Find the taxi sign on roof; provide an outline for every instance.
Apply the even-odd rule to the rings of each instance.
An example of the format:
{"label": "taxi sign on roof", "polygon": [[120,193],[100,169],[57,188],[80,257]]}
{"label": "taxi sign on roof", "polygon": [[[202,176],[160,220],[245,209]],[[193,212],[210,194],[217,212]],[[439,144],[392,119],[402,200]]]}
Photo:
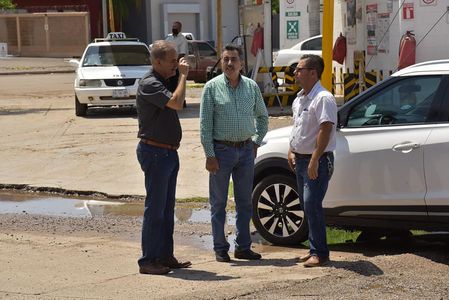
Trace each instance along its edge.
{"label": "taxi sign on roof", "polygon": [[121,32],[112,32],[108,33],[108,34],[106,38],[109,39],[126,39],[126,37],[125,33]]}

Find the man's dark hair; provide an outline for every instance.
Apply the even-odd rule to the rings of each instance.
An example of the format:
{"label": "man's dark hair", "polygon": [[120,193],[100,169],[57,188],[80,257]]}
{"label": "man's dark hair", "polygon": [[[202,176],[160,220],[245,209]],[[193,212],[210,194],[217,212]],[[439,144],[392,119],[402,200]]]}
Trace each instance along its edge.
{"label": "man's dark hair", "polygon": [[173,24],[177,24],[178,25],[182,28],[182,23],[179,21],[174,21]]}
{"label": "man's dark hair", "polygon": [[243,50],[239,47],[233,44],[228,44],[223,48],[223,52],[226,51],[237,51],[238,53],[239,58],[242,59],[243,55]]}
{"label": "man's dark hair", "polygon": [[321,56],[316,55],[312,54],[306,54],[301,56],[300,60],[305,60],[305,67],[308,68],[316,70],[318,77],[318,79],[321,79],[321,76],[324,70],[324,62]]}

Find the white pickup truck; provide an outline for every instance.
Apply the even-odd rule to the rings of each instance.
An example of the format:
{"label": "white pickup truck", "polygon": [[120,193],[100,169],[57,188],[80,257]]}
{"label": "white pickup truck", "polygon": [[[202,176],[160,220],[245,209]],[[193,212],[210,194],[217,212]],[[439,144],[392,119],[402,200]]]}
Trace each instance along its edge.
{"label": "white pickup truck", "polygon": [[273,66],[289,66],[296,67],[297,63],[302,55],[307,54],[315,54],[321,56],[322,52],[322,35],[318,35],[304,40],[300,42],[292,47],[288,49],[283,49],[274,54],[274,61]]}

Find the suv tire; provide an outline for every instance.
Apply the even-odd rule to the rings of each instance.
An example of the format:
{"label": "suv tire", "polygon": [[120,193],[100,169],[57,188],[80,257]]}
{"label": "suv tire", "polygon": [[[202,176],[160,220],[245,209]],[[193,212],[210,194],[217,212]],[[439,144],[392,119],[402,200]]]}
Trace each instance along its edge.
{"label": "suv tire", "polygon": [[307,240],[308,236],[308,231],[307,220],[304,214],[302,202],[299,198],[297,192],[297,184],[295,178],[282,174],[266,176],[255,186],[252,194],[253,208],[253,222],[256,228],[262,237],[273,244],[284,245],[295,245]]}

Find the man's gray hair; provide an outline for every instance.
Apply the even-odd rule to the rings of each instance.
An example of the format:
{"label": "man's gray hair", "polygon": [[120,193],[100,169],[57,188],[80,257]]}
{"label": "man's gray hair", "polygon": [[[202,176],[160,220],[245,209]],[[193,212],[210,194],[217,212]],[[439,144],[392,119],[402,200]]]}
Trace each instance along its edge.
{"label": "man's gray hair", "polygon": [[151,60],[161,59],[165,59],[167,53],[171,51],[175,51],[176,53],[176,44],[173,42],[162,40],[158,40],[153,43],[153,44],[151,48]]}

